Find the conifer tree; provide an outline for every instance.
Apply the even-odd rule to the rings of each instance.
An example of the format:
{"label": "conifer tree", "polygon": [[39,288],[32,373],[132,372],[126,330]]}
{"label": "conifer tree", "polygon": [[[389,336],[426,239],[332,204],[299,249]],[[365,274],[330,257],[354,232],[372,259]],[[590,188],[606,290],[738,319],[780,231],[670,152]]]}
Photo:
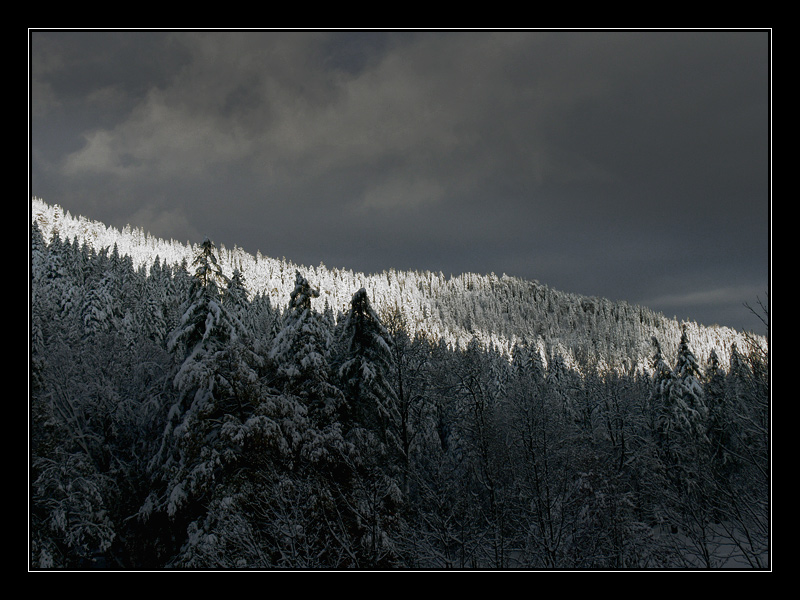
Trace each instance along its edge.
{"label": "conifer tree", "polygon": [[81,312],[84,334],[84,339],[90,340],[101,333],[116,331],[119,326],[113,307],[115,302],[112,296],[111,274],[107,272],[100,280],[94,283],[83,297]]}
{"label": "conifer tree", "polygon": [[718,490],[712,450],[708,437],[707,412],[701,380],[702,376],[699,365],[691,348],[685,323],[682,330],[674,372],[674,384],[671,390],[671,399],[675,429],[675,442],[667,470],[666,484],[664,491],[667,519],[682,535],[686,542],[678,544],[676,539],[671,540],[677,544],[683,562],[688,565],[710,568],[720,565],[722,549],[713,532],[712,526],[717,512]]}
{"label": "conifer tree", "polygon": [[231,277],[227,280],[227,284],[224,290],[222,300],[231,318],[235,320],[240,337],[252,337],[252,327],[249,321],[248,314],[250,305],[244,276],[238,269],[234,269]]}
{"label": "conifer tree", "polygon": [[671,400],[674,381],[673,373],[666,362],[662,352],[661,346],[657,338],[653,336],[652,341],[654,352],[652,363],[652,390],[649,403],[648,422],[658,448],[666,449],[669,445],[670,434],[673,427]]}
{"label": "conifer tree", "polygon": [[397,422],[397,399],[389,378],[393,363],[390,335],[371,306],[366,289],[362,288],[353,295],[350,308],[343,325],[341,336],[344,355],[338,371],[347,398],[350,415],[354,422],[377,434],[384,444],[396,438],[396,432],[390,430]]}
{"label": "conifer tree", "polygon": [[353,295],[350,308],[342,325],[340,341],[340,359],[338,373],[347,402],[344,426],[345,438],[352,444],[353,452],[345,459],[349,470],[349,489],[339,488],[353,523],[351,533],[358,541],[360,561],[369,567],[390,566],[397,558],[396,537],[403,524],[400,515],[402,492],[398,484],[400,453],[398,426],[397,398],[390,382],[393,360],[390,335],[371,306],[365,289],[361,288]]}
{"label": "conifer tree", "polygon": [[142,333],[160,346],[165,343],[165,339],[171,328],[169,324],[170,320],[168,296],[170,283],[168,274],[162,266],[159,258],[157,255],[150,269],[150,273],[144,283],[143,295],[139,309],[139,319]]}
{"label": "conifer tree", "polygon": [[703,396],[703,388],[701,382],[702,376],[699,364],[690,346],[687,329],[684,324],[682,331],[674,372],[674,384],[670,390],[672,407],[674,411],[673,416],[678,425],[695,439],[705,439],[705,423],[707,412]]}
{"label": "conifer tree", "polygon": [[247,411],[246,400],[236,386],[236,378],[242,377],[246,381],[255,377],[251,374],[242,375],[236,371],[247,367],[245,362],[231,364],[230,347],[238,338],[235,322],[222,303],[218,283],[227,281],[218,265],[213,244],[206,238],[194,262],[195,270],[181,323],[169,336],[168,349],[175,354],[178,366],[173,382],[176,398],[169,411],[160,449],[150,464],[156,475],[164,480],[165,488],[149,499],[144,511],[163,510],[174,517],[188,507],[187,520],[200,509],[200,500],[210,498],[221,469],[236,459],[235,453],[219,435],[230,418],[243,419]]}
{"label": "conifer tree", "polygon": [[286,395],[295,397],[321,422],[330,421],[339,411],[343,400],[337,387],[331,382],[330,351],[332,341],[330,332],[319,313],[312,308],[311,300],[319,296],[319,291],[311,287],[308,281],[298,271],[288,307],[284,315],[282,327],[274,340],[270,354],[270,359],[276,370],[276,383],[280,391]]}

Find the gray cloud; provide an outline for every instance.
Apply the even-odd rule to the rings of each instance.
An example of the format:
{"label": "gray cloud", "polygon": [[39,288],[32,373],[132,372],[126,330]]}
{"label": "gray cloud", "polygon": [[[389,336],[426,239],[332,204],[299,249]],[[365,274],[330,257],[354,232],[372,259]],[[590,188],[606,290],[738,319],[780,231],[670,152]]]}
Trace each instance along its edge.
{"label": "gray cloud", "polygon": [[373,271],[391,268],[503,273],[536,279],[560,289],[640,303],[685,318],[743,327],[760,327],[732,305],[755,302],[753,290],[767,291],[769,223],[769,34],[761,32],[32,32],[31,88],[32,194],[115,226],[140,225],[157,235],[184,240],[207,235],[218,242],[306,263]]}

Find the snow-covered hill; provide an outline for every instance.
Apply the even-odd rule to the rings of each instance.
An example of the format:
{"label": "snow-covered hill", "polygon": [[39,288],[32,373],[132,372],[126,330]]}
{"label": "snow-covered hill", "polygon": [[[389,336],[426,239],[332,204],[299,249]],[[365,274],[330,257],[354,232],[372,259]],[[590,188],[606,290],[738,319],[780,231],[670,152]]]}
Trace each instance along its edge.
{"label": "snow-covered hill", "polygon": [[768,347],[739,332],[672,320],[643,307],[557,291],[540,283],[506,276],[387,271],[370,275],[293,263],[214,246],[209,239],[198,246],[153,238],[138,228],[115,229],[33,199],[30,230],[30,555],[33,568],[548,568],[766,568],[770,561],[770,379]]}
{"label": "snow-covered hill", "polygon": [[[570,364],[577,356],[590,357],[599,364],[629,370],[647,369],[652,353],[651,339],[657,336],[666,355],[673,356],[677,350],[682,325],[686,326],[700,360],[705,362],[713,349],[724,364],[729,360],[731,346],[745,347],[746,335],[725,327],[705,327],[695,323],[681,323],[645,307],[558,291],[540,283],[507,276],[467,274],[448,277],[441,273],[390,270],[375,274],[356,273],[350,270],[298,265],[286,260],[250,254],[237,247],[230,249],[221,246],[218,251],[222,269],[229,276],[236,268],[242,273],[250,295],[267,295],[273,306],[284,307],[293,286],[297,269],[321,291],[315,302],[321,310],[326,303],[334,312],[346,311],[355,290],[365,288],[378,312],[396,308],[401,311],[412,334],[420,330],[436,339],[444,339],[450,346],[463,348],[473,339],[509,354],[517,342],[524,340],[541,348],[543,360],[557,352]],[[60,207],[34,197],[31,202],[31,220],[37,222],[46,241],[56,233],[63,239],[86,244],[96,251],[116,245],[120,255],[130,256],[136,268],[152,264],[156,257],[170,265],[190,264],[198,252],[198,245],[157,238],[139,228],[127,226],[121,231],[83,216],[74,216]]]}

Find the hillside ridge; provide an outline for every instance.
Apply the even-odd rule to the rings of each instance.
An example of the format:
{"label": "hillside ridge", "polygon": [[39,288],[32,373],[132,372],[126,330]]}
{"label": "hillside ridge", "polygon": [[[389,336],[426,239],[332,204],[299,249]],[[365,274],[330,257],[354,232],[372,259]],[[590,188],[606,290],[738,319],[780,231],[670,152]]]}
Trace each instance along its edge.
{"label": "hillside ridge", "polygon": [[[742,347],[749,341],[762,338],[720,326],[705,326],[692,322],[678,322],[643,306],[555,290],[535,280],[526,280],[506,275],[464,273],[447,277],[441,273],[387,270],[380,273],[366,274],[342,269],[299,265],[287,260],[251,254],[236,246],[231,250],[221,244],[218,249],[221,268],[229,276],[236,268],[243,275],[250,296],[265,295],[276,308],[285,305],[294,284],[295,272],[300,271],[321,293],[316,302],[320,310],[326,304],[334,313],[346,311],[353,293],[363,286],[379,312],[396,308],[402,313],[412,334],[422,332],[451,346],[464,348],[472,339],[510,355],[515,345],[524,342],[538,348],[543,360],[558,353],[570,365],[578,354],[592,357],[596,364],[628,370],[647,370],[652,354],[652,338],[657,337],[667,357],[676,353],[682,328],[686,327],[701,361],[706,361],[713,349],[722,361],[729,360],[732,343]],[[74,216],[60,206],[35,197],[31,200],[31,222],[35,221],[48,243],[55,232],[64,240],[78,240],[97,251],[116,246],[120,255],[130,256],[135,268],[149,267],[156,258],[173,266],[191,263],[199,245],[154,237],[142,229],[128,225],[121,230],[83,216]]]}

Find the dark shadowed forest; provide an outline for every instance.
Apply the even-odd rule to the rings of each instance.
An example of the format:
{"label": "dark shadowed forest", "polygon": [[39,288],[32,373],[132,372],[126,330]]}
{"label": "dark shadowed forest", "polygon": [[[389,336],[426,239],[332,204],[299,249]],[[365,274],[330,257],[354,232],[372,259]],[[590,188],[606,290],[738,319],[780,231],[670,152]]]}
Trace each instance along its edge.
{"label": "dark shadowed forest", "polygon": [[767,303],[755,303],[766,330],[760,335],[673,321],[642,307],[564,293],[509,277],[388,272],[368,277],[325,267],[309,268],[217,247],[209,240],[193,247],[152,239],[137,231],[116,232],[35,202],[30,239],[29,356],[29,544],[31,569],[611,569],[770,568],[770,383]]}

